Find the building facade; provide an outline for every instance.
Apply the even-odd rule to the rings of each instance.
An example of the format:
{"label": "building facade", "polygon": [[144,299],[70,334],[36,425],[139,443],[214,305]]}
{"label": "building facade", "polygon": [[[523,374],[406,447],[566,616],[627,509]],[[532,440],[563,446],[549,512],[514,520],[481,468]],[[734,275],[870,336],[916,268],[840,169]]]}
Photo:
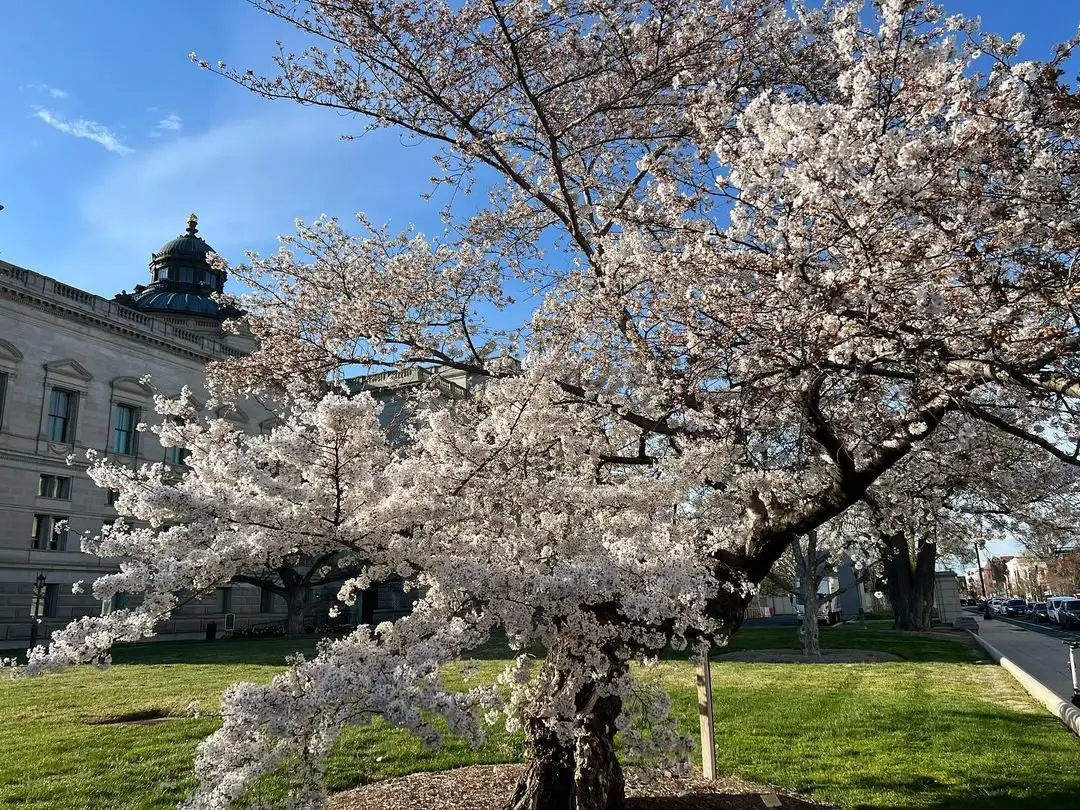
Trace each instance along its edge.
{"label": "building facade", "polygon": [[[160,461],[181,466],[183,459],[177,449],[162,448],[152,433],[135,431],[138,424],[152,417],[154,390],[170,396],[186,385],[205,402],[204,373],[209,360],[244,354],[254,347],[248,338],[223,333],[222,321],[239,313],[220,307],[212,296],[223,289],[225,278],[206,261],[211,247],[198,236],[194,215],[184,233],[151,255],[149,284],[107,299],[69,286],[58,280],[0,260],[0,646],[24,646],[30,635],[33,612],[41,617],[40,639],[79,615],[95,615],[123,604],[99,604],[91,594],[72,594],[75,581],[87,582],[115,568],[115,562],[80,552],[81,536],[96,533],[116,516],[109,493],[97,487],[86,473],[86,451],[92,449],[128,466]],[[203,634],[211,622],[223,630],[229,613],[238,626],[283,618],[284,603],[249,586],[231,586],[206,599],[186,605],[162,630],[167,633]],[[247,432],[258,432],[262,427],[256,410],[223,412]]]}
{"label": "building facade", "polygon": [[1047,563],[1030,555],[1021,555],[1010,558],[1005,564],[1005,588],[1008,595],[1021,597],[1031,601],[1043,601],[1049,592]]}

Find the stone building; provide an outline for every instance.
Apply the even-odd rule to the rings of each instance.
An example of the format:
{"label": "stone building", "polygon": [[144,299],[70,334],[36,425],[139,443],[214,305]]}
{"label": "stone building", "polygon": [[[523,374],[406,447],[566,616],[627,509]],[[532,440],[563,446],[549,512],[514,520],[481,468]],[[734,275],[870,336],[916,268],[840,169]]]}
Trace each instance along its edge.
{"label": "stone building", "polygon": [[[73,582],[90,581],[115,567],[111,561],[80,552],[80,536],[99,532],[102,524],[116,517],[107,492],[96,487],[86,474],[85,451],[92,448],[130,466],[159,461],[180,465],[183,459],[177,449],[161,448],[153,434],[134,430],[153,410],[152,390],[142,379],[149,374],[155,390],[174,395],[186,384],[202,401],[204,369],[209,360],[246,353],[254,347],[247,337],[223,334],[222,321],[238,313],[221,308],[211,295],[222,290],[226,279],[207,262],[210,247],[198,234],[194,215],[185,232],[150,257],[150,282],[106,300],[54,279],[0,260],[0,646],[14,647],[26,644],[34,609],[42,618],[42,639],[75,616],[95,615],[123,604],[101,605],[89,594],[72,594]],[[162,631],[203,634],[211,621],[222,631],[229,613],[238,627],[283,618],[284,602],[249,585],[224,588],[213,597],[184,606]],[[263,428],[254,409],[223,414],[251,433]],[[44,576],[44,586],[35,592],[34,582]]]}

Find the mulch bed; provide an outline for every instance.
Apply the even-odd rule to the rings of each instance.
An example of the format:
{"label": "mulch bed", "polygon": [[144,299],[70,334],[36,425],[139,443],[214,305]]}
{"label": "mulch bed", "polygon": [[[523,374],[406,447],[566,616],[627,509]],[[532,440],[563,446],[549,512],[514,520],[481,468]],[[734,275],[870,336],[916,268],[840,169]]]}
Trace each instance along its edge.
{"label": "mulch bed", "polygon": [[[509,796],[525,766],[513,764],[472,766],[432,773],[417,773],[360,787],[332,795],[329,804],[330,810],[491,810],[497,810]],[[797,810],[823,810],[826,806],[810,802],[770,787],[731,777],[707,781],[696,775],[684,776],[667,774],[644,776],[628,769],[626,810],[760,810],[768,806]],[[777,796],[781,804],[767,804],[762,795]]]}

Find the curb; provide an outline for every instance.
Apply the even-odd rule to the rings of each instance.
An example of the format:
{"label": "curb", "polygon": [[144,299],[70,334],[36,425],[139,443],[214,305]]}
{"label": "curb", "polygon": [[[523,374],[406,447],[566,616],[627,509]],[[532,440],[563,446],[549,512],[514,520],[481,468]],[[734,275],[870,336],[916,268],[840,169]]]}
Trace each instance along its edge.
{"label": "curb", "polygon": [[1080,710],[1073,706],[998,651],[995,647],[975,633],[967,631],[970,636],[985,649],[994,661],[1008,671],[1030,695],[1040,702],[1073,733],[1080,736]]}

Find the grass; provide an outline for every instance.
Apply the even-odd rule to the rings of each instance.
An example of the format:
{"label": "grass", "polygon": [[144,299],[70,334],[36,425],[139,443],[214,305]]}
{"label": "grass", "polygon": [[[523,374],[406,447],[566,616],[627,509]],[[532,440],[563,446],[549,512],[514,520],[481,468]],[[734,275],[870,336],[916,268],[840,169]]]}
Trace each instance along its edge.
{"label": "grass", "polygon": [[[908,661],[964,663],[979,660],[972,645],[939,636],[891,631],[886,624],[865,629],[852,625],[821,629],[820,640],[822,649],[862,649],[893,653]],[[747,627],[739,630],[731,639],[728,645],[717,652],[729,652],[760,649],[800,649],[796,628],[775,629],[771,628]]]}
{"label": "grass", "polygon": [[[822,629],[823,647],[876,649],[902,655],[904,662],[872,665],[775,665],[729,662],[713,664],[720,770],[794,789],[846,808],[955,808],[962,810],[1072,807],[1080,790],[1080,743],[1039,707],[998,667],[977,663],[971,646],[940,638],[845,627]],[[0,715],[5,733],[0,736],[0,807],[27,810],[147,810],[171,807],[193,787],[191,768],[195,744],[217,726],[213,718],[186,718],[148,725],[99,725],[101,720],[136,713],[181,715],[192,698],[211,709],[224,686],[237,680],[269,680],[297,644],[280,638],[209,643],[187,642],[134,645],[118,650],[110,670],[82,669],[40,679],[0,684]],[[515,761],[521,757],[520,740],[503,733],[492,734],[483,749],[471,750],[455,739],[431,753],[403,733],[377,723],[346,731],[336,751],[327,776],[333,790],[420,770],[439,770],[464,764]],[[696,732],[696,701],[691,664],[674,658],[660,664],[687,732]],[[744,628],[733,639],[729,649],[797,647],[795,629]],[[501,669],[506,652],[495,642],[476,652],[482,677]]]}

